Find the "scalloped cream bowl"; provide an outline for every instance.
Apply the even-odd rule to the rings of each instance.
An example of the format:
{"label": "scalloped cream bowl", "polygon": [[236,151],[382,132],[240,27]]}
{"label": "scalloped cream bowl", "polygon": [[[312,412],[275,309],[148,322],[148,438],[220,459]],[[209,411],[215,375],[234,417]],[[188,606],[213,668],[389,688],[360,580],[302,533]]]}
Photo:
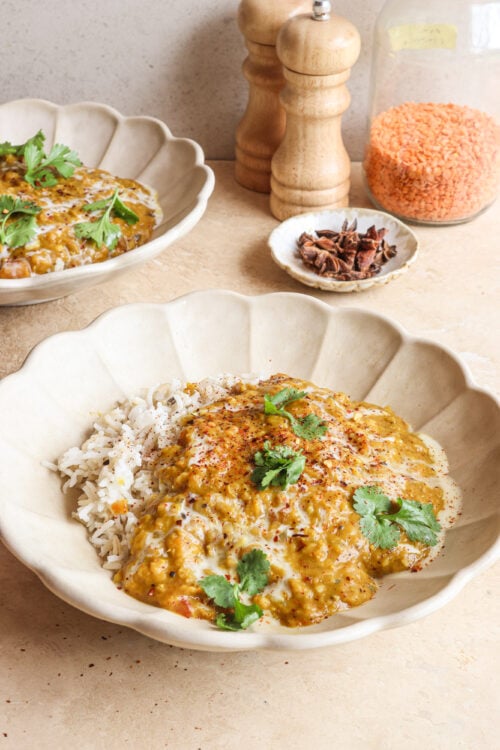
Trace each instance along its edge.
{"label": "scalloped cream bowl", "polygon": [[[442,346],[411,336],[388,318],[358,309],[334,308],[305,295],[282,293],[249,298],[226,291],[197,292],[165,304],[132,304],[109,311],[84,330],[54,335],[36,347],[21,370],[0,382],[0,478],[0,531],[6,546],[58,596],[86,612],[106,620],[126,625],[161,641],[179,646],[208,650],[303,649],[351,641],[377,631],[411,622],[445,605],[469,581],[499,556],[499,513],[496,495],[500,482],[500,407],[492,396],[474,385],[458,359]],[[191,619],[142,603],[116,588],[109,572],[103,569],[82,525],[71,518],[72,501],[63,496],[59,475],[45,467],[69,447],[80,444],[91,429],[97,411],[107,411],[120,397],[133,395],[145,388],[173,378],[194,381],[225,372],[271,374],[279,371],[383,405],[389,404],[415,428],[430,435],[444,447],[450,462],[450,472],[463,492],[463,512],[446,534],[444,551],[418,574],[400,573],[385,577],[373,601],[309,627],[289,629],[260,622],[243,632],[223,632],[206,621]]]}
{"label": "scalloped cream bowl", "polygon": [[111,107],[99,103],[85,102],[61,106],[44,100],[24,99],[0,105],[0,141],[23,142],[42,128],[48,149],[56,142],[64,143],[76,151],[85,165],[104,169],[119,177],[138,180],[156,190],[163,213],[162,222],[156,229],[151,240],[138,248],[106,261],[16,280],[0,279],[0,305],[18,305],[38,303],[61,297],[105,281],[153,258],[192,229],[202,216],[214,186],[213,171],[204,164],[204,156],[201,147],[190,139],[174,137],[164,123],[157,119],[145,116],[125,117]]}

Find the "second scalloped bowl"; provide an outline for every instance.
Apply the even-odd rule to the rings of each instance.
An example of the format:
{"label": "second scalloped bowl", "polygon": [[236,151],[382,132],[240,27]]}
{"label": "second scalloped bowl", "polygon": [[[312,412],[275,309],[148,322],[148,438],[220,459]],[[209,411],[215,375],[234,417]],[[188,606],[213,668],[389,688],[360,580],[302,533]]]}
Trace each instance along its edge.
{"label": "second scalloped bowl", "polygon": [[164,217],[150,241],[133,250],[100,263],[86,265],[22,279],[0,279],[0,305],[18,305],[38,303],[61,297],[105,281],[153,258],[193,228],[203,214],[214,185],[213,172],[205,164],[202,148],[191,139],[174,137],[164,123],[157,119],[145,116],[125,117],[113,108],[102,104],[86,102],[60,106],[44,100],[24,99],[0,105],[0,141],[24,142],[40,129],[44,131],[48,149],[57,142],[66,144],[76,151],[84,165],[104,169],[119,177],[136,180],[156,189]]}

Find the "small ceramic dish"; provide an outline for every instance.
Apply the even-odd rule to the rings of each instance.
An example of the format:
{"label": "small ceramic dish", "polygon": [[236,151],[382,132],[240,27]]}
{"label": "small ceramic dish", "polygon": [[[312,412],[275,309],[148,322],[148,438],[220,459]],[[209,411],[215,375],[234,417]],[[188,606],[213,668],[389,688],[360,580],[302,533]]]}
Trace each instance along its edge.
{"label": "small ceramic dish", "polygon": [[[110,310],[86,329],[58,334],[39,344],[20,370],[0,382],[0,534],[7,547],[58,596],[91,615],[130,627],[155,639],[182,647],[211,650],[304,649],[347,642],[421,618],[448,603],[463,586],[499,556],[499,508],[495,490],[500,484],[500,407],[492,396],[475,386],[456,356],[439,344],[412,337],[390,318],[359,309],[332,307],[305,294],[274,294],[250,297],[223,291],[203,291],[163,304],[133,304]],[[226,632],[205,621],[183,616],[139,602],[114,586],[110,572],[103,569],[82,525],[70,516],[77,499],[63,496],[61,478],[46,466],[70,447],[81,443],[92,427],[97,412],[108,411],[118,399],[172,378],[194,381],[225,372],[270,374],[281,371],[348,394],[355,399],[390,405],[416,429],[434,437],[447,451],[451,475],[463,492],[463,512],[446,534],[444,551],[419,573],[398,573],[385,578],[374,600],[308,627],[287,628],[261,622],[242,632]]]}
{"label": "small ceramic dish", "polygon": [[[268,241],[273,260],[291,276],[305,285],[326,291],[341,292],[360,292],[377,285],[383,285],[400,276],[407,270],[417,257],[418,241],[413,231],[400,221],[389,214],[376,210],[364,208],[345,208],[336,210],[328,210],[297,215],[281,223],[271,234]],[[338,231],[346,219],[350,225],[356,219],[358,232],[365,232],[372,224],[378,229],[384,227],[388,230],[385,238],[389,245],[397,245],[397,255],[382,266],[379,274],[368,279],[348,281],[340,281],[330,277],[320,276],[304,264],[297,250],[297,241],[303,232],[313,234],[316,230],[329,229]]]}
{"label": "small ceramic dish", "polygon": [[24,99],[0,105],[0,141],[24,142],[40,129],[44,132],[48,150],[55,142],[63,143],[76,150],[81,160],[86,166],[102,168],[119,177],[138,180],[156,190],[163,213],[163,218],[150,241],[135,249],[109,260],[22,279],[0,279],[0,305],[26,305],[58,298],[111,279],[130,269],[151,259],[192,229],[203,214],[214,186],[214,174],[204,163],[202,148],[192,140],[174,137],[164,123],[157,119],[145,116],[126,117],[106,105],[89,102],[60,106],[44,100]]}

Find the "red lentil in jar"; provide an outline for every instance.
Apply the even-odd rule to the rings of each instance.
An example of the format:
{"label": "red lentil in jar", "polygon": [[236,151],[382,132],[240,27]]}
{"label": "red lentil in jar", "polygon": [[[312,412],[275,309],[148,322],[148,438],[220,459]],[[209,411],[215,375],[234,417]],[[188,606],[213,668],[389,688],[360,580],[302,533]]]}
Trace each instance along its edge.
{"label": "red lentil in jar", "polygon": [[463,221],[471,218],[490,205],[496,197],[500,178],[500,128],[489,115],[479,110],[454,104],[407,102],[376,115],[372,123],[364,164],[367,186],[375,203],[384,209],[403,218],[430,223],[450,223]]}

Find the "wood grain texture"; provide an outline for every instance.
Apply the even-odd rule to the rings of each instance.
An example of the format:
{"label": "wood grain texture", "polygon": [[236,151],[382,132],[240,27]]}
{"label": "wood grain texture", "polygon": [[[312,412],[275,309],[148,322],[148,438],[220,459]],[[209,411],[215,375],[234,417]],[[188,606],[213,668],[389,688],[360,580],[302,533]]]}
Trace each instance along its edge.
{"label": "wood grain texture", "polygon": [[360,35],[351,23],[335,15],[326,21],[317,21],[302,15],[288,21],[282,28],[277,38],[277,55],[283,64],[286,84],[281,93],[281,101],[287,115],[285,135],[272,160],[271,193],[271,211],[276,218],[282,220],[303,212],[348,206],[350,180],[350,160],[343,143],[341,132],[341,117],[350,104],[350,95],[345,85],[360,50]]}
{"label": "wood grain texture", "polygon": [[245,112],[236,132],[236,150],[235,177],[240,184],[252,190],[266,193],[270,192],[271,159],[283,137],[285,130],[286,115],[279,98],[279,93],[285,83],[281,64],[276,54],[275,45],[278,33],[283,23],[292,16],[305,10],[310,7],[310,3],[287,0],[272,4],[266,0],[243,0],[240,4],[238,14],[238,25],[246,40],[246,44],[249,54],[243,64],[243,73],[249,84],[248,102]]}

